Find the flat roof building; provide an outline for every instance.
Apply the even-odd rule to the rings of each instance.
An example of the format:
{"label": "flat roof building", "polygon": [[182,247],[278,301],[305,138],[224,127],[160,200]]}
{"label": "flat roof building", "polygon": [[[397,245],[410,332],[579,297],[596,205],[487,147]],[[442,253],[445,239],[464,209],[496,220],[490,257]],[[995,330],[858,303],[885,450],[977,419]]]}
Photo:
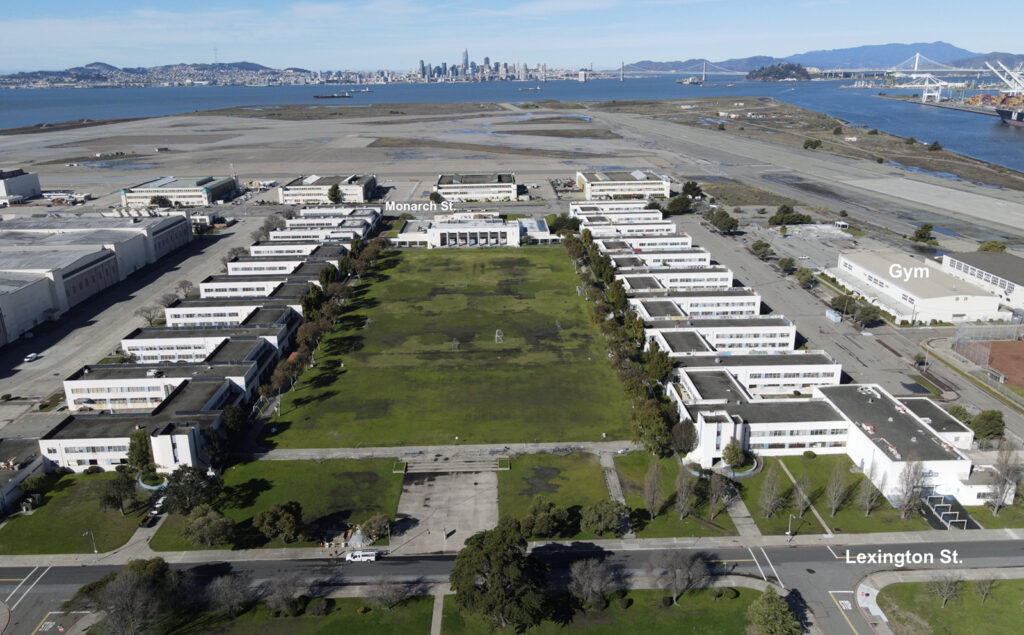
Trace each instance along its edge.
{"label": "flat roof building", "polygon": [[39,179],[37,173],[28,173],[21,169],[6,170],[0,169],[0,203],[8,204],[19,203],[32,198],[40,196],[42,192]]}
{"label": "flat roof building", "polygon": [[576,172],[576,185],[583,190],[584,198],[589,200],[638,198],[642,199],[657,198],[668,198],[671,194],[671,180],[667,176],[644,170],[616,171]]}
{"label": "flat roof building", "polygon": [[237,191],[237,183],[235,178],[226,176],[222,177],[212,176],[179,178],[179,177],[168,176],[142,183],[138,185],[121,189],[122,207],[140,207],[151,206],[153,197],[164,197],[174,206],[194,207],[211,205],[219,201],[229,200]]}
{"label": "flat roof building", "polygon": [[838,280],[892,316],[898,322],[956,322],[986,320],[1009,320],[1011,313],[1000,309],[1000,297],[975,285],[946,273],[936,264],[920,260],[899,252],[854,251],[840,254],[835,272]]}
{"label": "flat roof building", "polygon": [[456,202],[497,201],[515,201],[518,197],[515,173],[490,173],[488,174],[440,174],[433,188],[444,200]]}
{"label": "flat roof building", "polygon": [[961,252],[942,255],[942,270],[955,277],[969,282],[998,296],[1011,307],[1019,309],[1024,308],[1024,258],[1005,252]]}
{"label": "flat roof building", "polygon": [[[366,203],[374,198],[377,186],[376,175],[365,175],[325,176],[312,175],[298,177],[279,188],[279,203],[289,205],[329,205],[341,203]],[[335,201],[330,200],[329,194],[333,186],[337,186],[339,199]]]}

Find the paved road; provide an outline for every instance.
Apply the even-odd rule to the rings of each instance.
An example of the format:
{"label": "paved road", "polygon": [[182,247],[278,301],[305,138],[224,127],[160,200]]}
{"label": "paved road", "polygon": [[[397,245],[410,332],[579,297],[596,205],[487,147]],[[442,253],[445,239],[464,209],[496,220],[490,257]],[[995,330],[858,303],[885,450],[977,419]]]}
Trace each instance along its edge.
{"label": "paved road", "polygon": [[[826,633],[871,633],[867,620],[856,610],[853,595],[860,580],[871,572],[893,570],[1024,567],[1024,540],[989,540],[957,542],[942,534],[943,540],[843,546],[843,538],[837,538],[835,544],[703,547],[699,544],[673,548],[660,547],[644,548],[645,540],[628,549],[610,550],[592,542],[546,545],[535,548],[533,553],[550,567],[554,581],[563,580],[570,561],[588,557],[601,557],[641,587],[650,587],[659,568],[658,561],[667,552],[683,548],[706,557],[718,574],[741,575],[778,584],[788,590],[795,589]],[[454,562],[454,555],[437,556],[389,557],[375,563],[341,563],[320,559],[311,559],[172,565],[205,579],[233,572],[248,574],[256,585],[286,573],[298,573],[308,584],[331,587],[372,583],[382,577],[407,582],[433,583],[446,581]],[[78,587],[117,568],[103,565],[83,567],[0,567],[0,598],[13,610],[8,634],[31,634],[50,611],[59,611],[61,601],[71,596]],[[898,568],[892,561],[871,561],[881,554],[909,554],[924,554],[932,561]]]}

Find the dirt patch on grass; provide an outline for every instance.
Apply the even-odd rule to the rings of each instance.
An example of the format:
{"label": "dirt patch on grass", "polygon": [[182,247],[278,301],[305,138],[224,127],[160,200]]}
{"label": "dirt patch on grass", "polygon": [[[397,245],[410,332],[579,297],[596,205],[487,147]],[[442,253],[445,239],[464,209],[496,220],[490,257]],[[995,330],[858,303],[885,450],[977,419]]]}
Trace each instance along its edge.
{"label": "dirt patch on grass", "polygon": [[548,466],[532,466],[533,474],[525,479],[527,486],[523,491],[523,495],[532,497],[544,493],[552,493],[557,491],[561,488],[552,482],[556,478],[561,474],[561,470],[557,468]]}
{"label": "dirt patch on grass", "polygon": [[494,145],[488,145],[452,142],[424,139],[381,137],[374,140],[368,147],[398,148],[414,148],[423,147],[435,149],[442,148],[468,151],[482,153],[543,157],[561,159],[571,159],[587,157],[606,157],[611,155],[576,152],[526,148],[517,148]]}
{"label": "dirt patch on grass", "polygon": [[729,206],[747,206],[751,205],[770,206],[778,206],[784,204],[792,206],[800,205],[801,203],[793,199],[775,194],[756,187],[738,183],[713,182],[702,184],[702,189],[710,196],[714,197],[717,203]]}

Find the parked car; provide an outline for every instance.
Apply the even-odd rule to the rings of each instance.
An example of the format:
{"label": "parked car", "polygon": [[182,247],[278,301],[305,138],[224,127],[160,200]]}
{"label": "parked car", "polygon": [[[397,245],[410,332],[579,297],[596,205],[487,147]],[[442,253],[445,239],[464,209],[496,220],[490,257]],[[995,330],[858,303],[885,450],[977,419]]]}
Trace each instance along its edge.
{"label": "parked car", "polygon": [[349,562],[369,562],[376,561],[380,556],[380,552],[376,551],[353,551],[346,554],[345,560]]}
{"label": "parked car", "polygon": [[139,526],[141,528],[149,528],[155,525],[157,520],[156,516],[148,514],[140,521]]}
{"label": "parked car", "polygon": [[36,353],[31,353],[25,356],[23,361],[27,363],[30,362],[37,360],[40,356]]}

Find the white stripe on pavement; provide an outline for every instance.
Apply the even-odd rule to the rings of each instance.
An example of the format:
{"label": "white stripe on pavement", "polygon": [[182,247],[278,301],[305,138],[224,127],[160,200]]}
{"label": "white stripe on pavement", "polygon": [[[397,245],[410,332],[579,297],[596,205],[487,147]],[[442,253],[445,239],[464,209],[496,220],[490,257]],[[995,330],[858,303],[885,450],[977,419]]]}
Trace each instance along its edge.
{"label": "white stripe on pavement", "polygon": [[52,567],[52,565],[44,570],[30,586],[24,592],[10,609],[12,613],[17,607],[20,603],[31,591]]}
{"label": "white stripe on pavement", "polygon": [[9,602],[11,598],[18,590],[24,583],[29,578],[34,574],[38,567],[35,567],[28,573],[8,596],[5,600],[5,603]]}
{"label": "white stripe on pavement", "polygon": [[767,562],[771,568],[780,586],[785,590],[786,588],[773,564],[762,546],[760,548]]}
{"label": "white stripe on pavement", "polygon": [[752,548],[748,547],[748,550],[753,558],[756,565],[764,580],[767,581],[767,578],[761,566],[757,560]]}

